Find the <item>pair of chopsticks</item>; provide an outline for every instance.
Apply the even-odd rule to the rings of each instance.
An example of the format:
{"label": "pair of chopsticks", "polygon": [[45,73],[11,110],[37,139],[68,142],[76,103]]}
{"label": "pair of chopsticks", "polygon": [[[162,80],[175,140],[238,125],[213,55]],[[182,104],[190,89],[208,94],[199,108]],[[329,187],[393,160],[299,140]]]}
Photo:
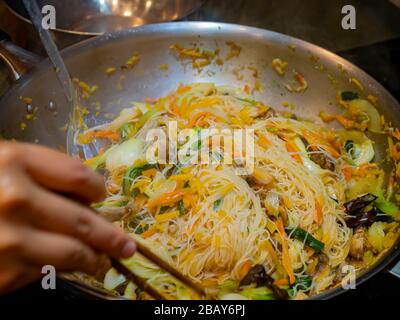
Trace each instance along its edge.
{"label": "pair of chopsticks", "polygon": [[[162,259],[156,255],[148,248],[139,242],[137,240],[137,251],[164,270],[169,273],[184,284],[199,294],[201,298],[205,298],[205,292],[203,288],[184,275],[178,270]],[[138,285],[141,290],[145,291],[149,294],[156,299],[163,300],[169,300],[169,297],[164,294],[151,285],[147,280],[142,278],[138,276],[119,261],[117,259],[111,258],[111,263],[114,268],[120,273],[125,276],[128,280],[133,282]]]}

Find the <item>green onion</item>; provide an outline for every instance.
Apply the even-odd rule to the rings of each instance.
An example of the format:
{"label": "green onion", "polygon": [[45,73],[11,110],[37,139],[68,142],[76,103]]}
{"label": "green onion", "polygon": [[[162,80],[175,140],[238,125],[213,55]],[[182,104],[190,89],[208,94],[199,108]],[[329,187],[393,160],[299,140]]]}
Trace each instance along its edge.
{"label": "green onion", "polygon": [[353,148],[354,148],[354,144],[352,140],[347,140],[345,144],[345,148],[346,152],[350,153]]}
{"label": "green onion", "polygon": [[221,199],[216,200],[214,203],[213,207],[214,211],[219,211],[222,205],[223,199],[224,198],[219,198]]}
{"label": "green onion", "polygon": [[295,290],[309,291],[311,287],[312,283],[312,279],[310,276],[306,275],[302,275],[298,277],[296,277],[295,283],[287,290],[290,297],[293,297],[295,292]]}
{"label": "green onion", "polygon": [[300,241],[305,242],[305,244],[312,248],[317,252],[319,252],[323,251],[324,247],[324,243],[316,239],[310,234],[306,231],[300,228],[291,229],[287,228],[286,233],[292,238],[296,239]]}
{"label": "green onion", "polygon": [[311,277],[306,275],[302,275],[302,276],[297,277],[294,286],[295,287],[298,289],[305,291],[309,290],[312,284],[312,279]]}
{"label": "green onion", "polygon": [[341,93],[341,97],[343,99],[341,100],[348,101],[354,100],[359,98],[359,95],[357,93],[349,91],[345,91]]}
{"label": "green onion", "polygon": [[185,214],[185,209],[184,205],[183,200],[180,200],[178,203],[178,207],[180,215],[181,216]]}

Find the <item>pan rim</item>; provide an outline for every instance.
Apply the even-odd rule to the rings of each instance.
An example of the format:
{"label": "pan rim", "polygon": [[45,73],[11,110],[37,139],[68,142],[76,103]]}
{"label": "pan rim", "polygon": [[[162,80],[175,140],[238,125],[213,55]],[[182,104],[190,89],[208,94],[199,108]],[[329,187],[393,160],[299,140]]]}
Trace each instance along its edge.
{"label": "pan rim", "polygon": [[[65,28],[56,28],[50,30],[61,33],[79,36],[95,37],[105,35],[103,34],[109,33],[127,30],[129,29],[125,29],[103,32],[78,31],[74,30]],[[197,4],[191,9],[186,11],[180,16],[174,19],[168,20],[164,22],[152,23],[153,24],[168,23],[181,21],[190,15],[203,6],[205,0],[199,0]],[[27,24],[32,25],[31,20],[18,12],[11,7],[5,0],[4,4],[9,11],[19,19]],[[139,26],[130,28],[130,29],[135,28],[139,28],[143,26],[149,25],[151,24],[146,24]]]}
{"label": "pan rim", "polygon": [[[211,33],[217,33],[227,29],[233,33],[251,34],[263,39],[275,40],[284,43],[289,43],[294,44],[299,48],[307,50],[327,59],[331,59],[338,63],[342,64],[351,74],[356,73],[362,75],[368,82],[373,83],[376,90],[385,94],[390,104],[400,107],[399,103],[393,95],[382,85],[379,82],[366,72],[340,56],[319,46],[300,39],[296,38],[276,32],[259,28],[235,24],[203,21],[183,21],[179,22],[170,22],[151,24],[133,28],[106,33],[96,37],[87,39],[62,50],[62,55],[66,58],[73,56],[80,51],[84,51],[88,49],[101,46],[103,44],[130,38],[136,35],[149,36],[156,34],[159,36],[172,34],[176,31],[184,32],[185,28],[195,35],[200,31],[207,31]],[[378,273],[400,256],[400,236],[394,245],[387,251],[383,257],[372,266],[361,273],[356,279],[356,285],[360,285]],[[28,83],[41,72],[47,71],[50,66],[48,59],[44,59],[35,68],[30,71],[12,86],[6,94],[1,98],[0,103],[10,94]],[[337,287],[308,298],[309,300],[328,299],[347,292],[343,288]],[[74,281],[65,280],[72,283]]]}

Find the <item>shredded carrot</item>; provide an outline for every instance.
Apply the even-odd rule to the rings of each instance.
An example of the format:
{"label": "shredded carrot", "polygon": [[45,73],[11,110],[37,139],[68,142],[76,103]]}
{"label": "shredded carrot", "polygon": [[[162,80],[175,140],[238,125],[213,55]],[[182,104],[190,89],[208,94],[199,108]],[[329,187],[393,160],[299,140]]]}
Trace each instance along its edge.
{"label": "shredded carrot", "polygon": [[147,197],[143,195],[138,195],[135,199],[135,204],[139,207],[143,207],[147,201]]}
{"label": "shredded carrot", "polygon": [[259,141],[260,146],[266,149],[270,146],[271,146],[271,142],[265,134],[259,133],[259,138],[258,143]]}
{"label": "shredded carrot", "polygon": [[188,98],[186,97],[184,97],[181,102],[179,114],[185,116],[186,116],[188,107]]}
{"label": "shredded carrot", "polygon": [[322,207],[320,201],[316,199],[315,202],[315,222],[317,222],[317,224],[321,225],[323,221],[323,216]]}
{"label": "shredded carrot", "polygon": [[170,206],[182,199],[186,192],[183,190],[178,190],[176,191],[162,194],[162,195],[154,199],[148,201],[148,204],[147,204],[149,208],[153,208],[159,206]]}
{"label": "shredded carrot", "polygon": [[278,271],[278,272],[282,273],[282,267],[278,257],[272,245],[269,240],[265,240],[263,243],[263,247],[264,245],[266,249],[275,266]]}
{"label": "shredded carrot", "polygon": [[336,119],[341,125],[347,129],[349,129],[353,128],[355,124],[354,121],[350,120],[345,117],[341,115],[337,115],[336,118]]}
{"label": "shredded carrot", "polygon": [[242,279],[246,276],[250,269],[251,269],[252,265],[250,260],[246,260],[241,267],[239,272],[240,274],[240,279]]}
{"label": "shredded carrot", "polygon": [[152,177],[156,175],[157,171],[155,168],[154,168],[147,170],[143,171],[142,175],[146,177]]}
{"label": "shredded carrot", "polygon": [[292,158],[294,159],[301,164],[303,164],[302,160],[299,154],[299,151],[297,147],[292,141],[288,140],[286,142],[286,148],[289,153],[291,153]]}
{"label": "shredded carrot", "polygon": [[347,165],[342,167],[342,173],[345,178],[346,181],[349,181],[351,179],[352,175],[352,170],[351,166],[347,166]]}
{"label": "shredded carrot", "polygon": [[285,237],[285,232],[283,222],[281,218],[279,218],[277,222],[277,226],[280,234],[282,245],[282,263],[289,277],[290,284],[296,283],[295,282],[295,278],[289,254],[287,239]]}
{"label": "shredded carrot", "polygon": [[366,174],[369,169],[374,169],[378,166],[374,163],[364,163],[358,168],[357,175],[361,177],[365,177]]}
{"label": "shredded carrot", "polygon": [[149,229],[146,231],[142,233],[141,232],[141,237],[145,239],[150,237],[156,233],[156,229],[154,228],[150,228],[152,229]]}
{"label": "shredded carrot", "polygon": [[192,128],[196,126],[200,119],[202,119],[206,117],[216,120],[223,120],[222,118],[210,112],[201,112],[194,115],[194,116],[191,120],[188,125],[189,128]]}
{"label": "shredded carrot", "polygon": [[190,205],[192,209],[192,212],[195,213],[197,204],[197,196],[193,194],[186,194],[184,197],[184,203],[188,206]]}
{"label": "shredded carrot", "polygon": [[179,94],[182,94],[187,92],[191,90],[192,88],[191,86],[187,86],[183,85],[184,86],[180,86],[177,90],[176,92]]}
{"label": "shredded carrot", "polygon": [[322,120],[323,121],[327,123],[334,121],[336,118],[336,116],[335,115],[331,115],[324,112],[321,112],[319,115],[319,116]]}
{"label": "shredded carrot", "polygon": [[302,133],[303,137],[307,140],[310,145],[319,146],[320,146],[333,156],[333,157],[337,158],[341,157],[338,151],[326,141],[321,137],[320,137],[316,134],[309,131],[304,130]]}
{"label": "shredded carrot", "polygon": [[174,115],[179,116],[179,112],[180,112],[178,105],[176,103],[176,98],[175,96],[172,100],[170,106],[171,104],[170,110],[171,108],[171,113]]}
{"label": "shredded carrot", "polygon": [[280,278],[282,279],[275,280],[273,283],[274,285],[279,286],[285,286],[289,284],[289,282],[287,278]]}
{"label": "shredded carrot", "polygon": [[218,280],[216,279],[205,279],[200,281],[201,286],[208,287],[210,287],[218,285]]}
{"label": "shredded carrot", "polygon": [[93,137],[94,138],[98,138],[109,139],[115,141],[119,141],[120,137],[118,133],[114,131],[107,130],[103,130],[101,131],[95,131],[91,134]]}

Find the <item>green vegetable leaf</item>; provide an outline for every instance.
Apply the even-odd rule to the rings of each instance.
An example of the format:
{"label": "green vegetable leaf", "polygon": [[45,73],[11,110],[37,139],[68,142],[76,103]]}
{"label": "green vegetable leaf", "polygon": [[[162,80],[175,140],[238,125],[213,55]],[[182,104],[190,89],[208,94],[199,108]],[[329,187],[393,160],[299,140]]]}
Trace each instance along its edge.
{"label": "green vegetable leaf", "polygon": [[244,289],[239,293],[242,295],[250,299],[255,300],[275,300],[275,297],[273,293],[269,288],[265,287],[260,287],[256,288],[248,288]]}
{"label": "green vegetable leaf", "polygon": [[324,243],[318,240],[306,231],[300,228],[291,229],[287,228],[286,233],[292,238],[296,239],[300,241],[305,242],[305,244],[312,248],[317,252],[322,252],[325,246]]}
{"label": "green vegetable leaf", "polygon": [[287,290],[290,297],[294,297],[295,293],[297,290],[301,290],[306,292],[310,290],[312,283],[312,279],[310,276],[306,275],[302,275],[298,277],[296,277],[295,283]]}
{"label": "green vegetable leaf", "polygon": [[378,213],[377,217],[381,220],[385,220],[385,215],[386,215],[395,219],[399,214],[400,210],[398,206],[394,203],[390,201],[386,200],[385,196],[384,195],[384,191],[381,189],[374,193],[377,198],[375,201],[375,206],[379,211],[383,213],[382,215]]}
{"label": "green vegetable leaf", "polygon": [[245,102],[253,106],[256,106],[257,104],[257,102],[255,100],[243,98],[236,97],[236,99],[241,100],[239,101]]}
{"label": "green vegetable leaf", "polygon": [[221,208],[223,202],[223,198],[219,198],[221,199],[216,200],[214,203],[213,207],[214,211],[219,211]]}
{"label": "green vegetable leaf", "polygon": [[345,91],[341,93],[341,96],[342,100],[346,101],[350,101],[356,99],[360,98],[359,97],[359,95],[357,93],[349,91]]}
{"label": "green vegetable leaf", "polygon": [[130,137],[131,137],[132,132],[134,132],[134,128],[135,128],[133,124],[129,123],[124,123],[126,124],[122,125],[120,129],[119,128],[120,135],[123,141],[124,141]]}
{"label": "green vegetable leaf", "polygon": [[376,201],[376,207],[381,211],[386,214],[391,215],[396,215],[399,211],[399,210],[398,206],[394,203],[389,201]]}
{"label": "green vegetable leaf", "polygon": [[180,200],[178,203],[178,208],[180,215],[181,216],[185,214],[185,209],[184,205],[183,200]]}
{"label": "green vegetable leaf", "polygon": [[310,276],[306,275],[303,275],[298,277],[297,276],[295,284],[292,286],[295,287],[297,289],[305,291],[309,290],[312,284],[312,279]]}
{"label": "green vegetable leaf", "polygon": [[130,192],[130,188],[133,181],[135,179],[142,174],[143,171],[154,168],[156,166],[153,164],[146,164],[146,165],[139,167],[133,167],[127,170],[123,179],[123,193],[128,196]]}

